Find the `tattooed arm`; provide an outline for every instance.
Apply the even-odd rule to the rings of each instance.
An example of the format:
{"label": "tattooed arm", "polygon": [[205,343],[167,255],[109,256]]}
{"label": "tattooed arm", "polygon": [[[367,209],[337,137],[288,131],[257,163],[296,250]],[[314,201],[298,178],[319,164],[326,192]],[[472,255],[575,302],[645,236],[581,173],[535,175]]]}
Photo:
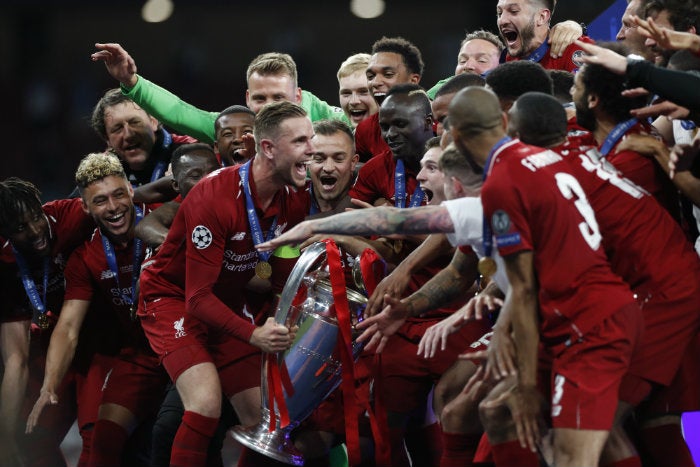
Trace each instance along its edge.
{"label": "tattooed arm", "polygon": [[454,226],[446,208],[442,206],[426,206],[410,209],[402,209],[391,207],[381,207],[350,211],[319,219],[304,221],[275,239],[258,245],[257,248],[262,251],[268,251],[287,244],[297,244],[316,234],[375,235],[406,234],[450,233],[454,231]]}
{"label": "tattooed arm", "polygon": [[388,295],[383,296],[386,305],[380,314],[365,319],[358,327],[365,330],[359,338],[360,341],[369,340],[368,348],[376,348],[377,352],[381,352],[390,336],[398,330],[407,318],[417,316],[461,297],[465,297],[465,291],[475,280],[477,276],[477,257],[473,254],[466,254],[457,249],[450,264],[426,283],[417,291],[405,299],[398,300]]}

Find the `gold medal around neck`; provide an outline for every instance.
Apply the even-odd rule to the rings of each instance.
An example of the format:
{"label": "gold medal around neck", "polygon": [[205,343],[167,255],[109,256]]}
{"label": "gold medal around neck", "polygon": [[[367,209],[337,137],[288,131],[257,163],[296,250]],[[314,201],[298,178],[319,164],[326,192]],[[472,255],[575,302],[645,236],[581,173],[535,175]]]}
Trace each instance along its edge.
{"label": "gold medal around neck", "polygon": [[262,279],[266,280],[270,278],[272,274],[272,269],[270,263],[266,261],[259,261],[255,267],[255,272],[256,276]]}
{"label": "gold medal around neck", "polygon": [[479,260],[478,265],[478,270],[481,275],[485,277],[492,277],[496,273],[497,269],[497,265],[494,259],[490,257],[484,257]]}
{"label": "gold medal around neck", "polygon": [[44,313],[42,313],[38,315],[37,320],[37,324],[39,328],[43,330],[47,330],[49,328],[50,324],[48,316]]}

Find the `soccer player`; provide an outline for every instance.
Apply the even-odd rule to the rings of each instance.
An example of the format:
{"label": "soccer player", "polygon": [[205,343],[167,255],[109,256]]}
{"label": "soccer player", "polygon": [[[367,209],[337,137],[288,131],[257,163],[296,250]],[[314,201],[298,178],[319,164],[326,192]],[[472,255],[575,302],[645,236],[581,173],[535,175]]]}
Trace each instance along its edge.
{"label": "soccer player", "polygon": [[173,446],[170,465],[177,466],[205,465],[207,448],[217,425],[221,409],[221,392],[229,397],[243,425],[256,424],[260,417],[260,381],[261,351],[272,352],[286,349],[291,343],[292,336],[287,328],[266,317],[272,305],[272,284],[283,285],[290,268],[274,256],[258,255],[253,246],[301,221],[310,212],[307,192],[296,190],[305,187],[306,165],[314,151],[312,126],[304,109],[287,101],[267,105],[257,114],[255,123],[256,155],[248,164],[219,170],[198,183],[183,202],[166,239],[154,262],[144,269],[141,280],[141,297],[138,313],[150,342],[176,386],[185,406],[185,412]]}

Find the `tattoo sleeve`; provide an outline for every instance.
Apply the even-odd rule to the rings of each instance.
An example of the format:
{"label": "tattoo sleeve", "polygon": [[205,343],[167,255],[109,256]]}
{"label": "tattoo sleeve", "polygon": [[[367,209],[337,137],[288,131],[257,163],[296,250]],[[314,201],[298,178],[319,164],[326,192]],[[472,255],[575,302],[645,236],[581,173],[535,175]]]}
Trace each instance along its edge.
{"label": "tattoo sleeve", "polygon": [[439,307],[444,306],[463,296],[465,292],[478,276],[477,269],[477,259],[475,255],[468,255],[457,249],[450,264],[426,283],[417,291],[407,298],[407,304],[412,316],[417,316]]}

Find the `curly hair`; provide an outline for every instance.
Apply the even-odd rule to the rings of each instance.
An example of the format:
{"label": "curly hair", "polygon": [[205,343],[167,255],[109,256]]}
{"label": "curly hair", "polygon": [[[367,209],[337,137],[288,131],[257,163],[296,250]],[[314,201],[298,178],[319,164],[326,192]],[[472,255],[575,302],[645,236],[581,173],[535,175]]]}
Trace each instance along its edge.
{"label": "curly hair", "polygon": [[391,38],[383,37],[374,43],[371,50],[372,54],[383,52],[395,53],[401,55],[404,63],[410,73],[422,75],[424,70],[424,64],[420,50],[413,44],[402,37],[395,37]]}
{"label": "curly hair", "polygon": [[[643,95],[635,98],[621,96],[622,91],[626,89],[626,77],[612,72],[601,65],[595,64],[587,64],[579,70],[586,95],[596,94],[601,102],[601,110],[617,122],[621,122],[629,119],[631,110],[645,106],[647,98]],[[625,56],[629,53],[627,48],[618,42],[598,43],[599,46],[607,48],[621,55]]]}
{"label": "curly hair", "polygon": [[0,231],[6,236],[11,233],[19,220],[27,213],[37,213],[42,211],[42,205],[40,197],[41,193],[36,186],[29,182],[15,177],[11,177],[0,183]]}
{"label": "curly hair", "polygon": [[91,153],[84,157],[81,161],[75,174],[75,180],[81,193],[87,187],[94,182],[105,178],[109,176],[115,176],[127,179],[123,166],[117,157],[110,153]]}

